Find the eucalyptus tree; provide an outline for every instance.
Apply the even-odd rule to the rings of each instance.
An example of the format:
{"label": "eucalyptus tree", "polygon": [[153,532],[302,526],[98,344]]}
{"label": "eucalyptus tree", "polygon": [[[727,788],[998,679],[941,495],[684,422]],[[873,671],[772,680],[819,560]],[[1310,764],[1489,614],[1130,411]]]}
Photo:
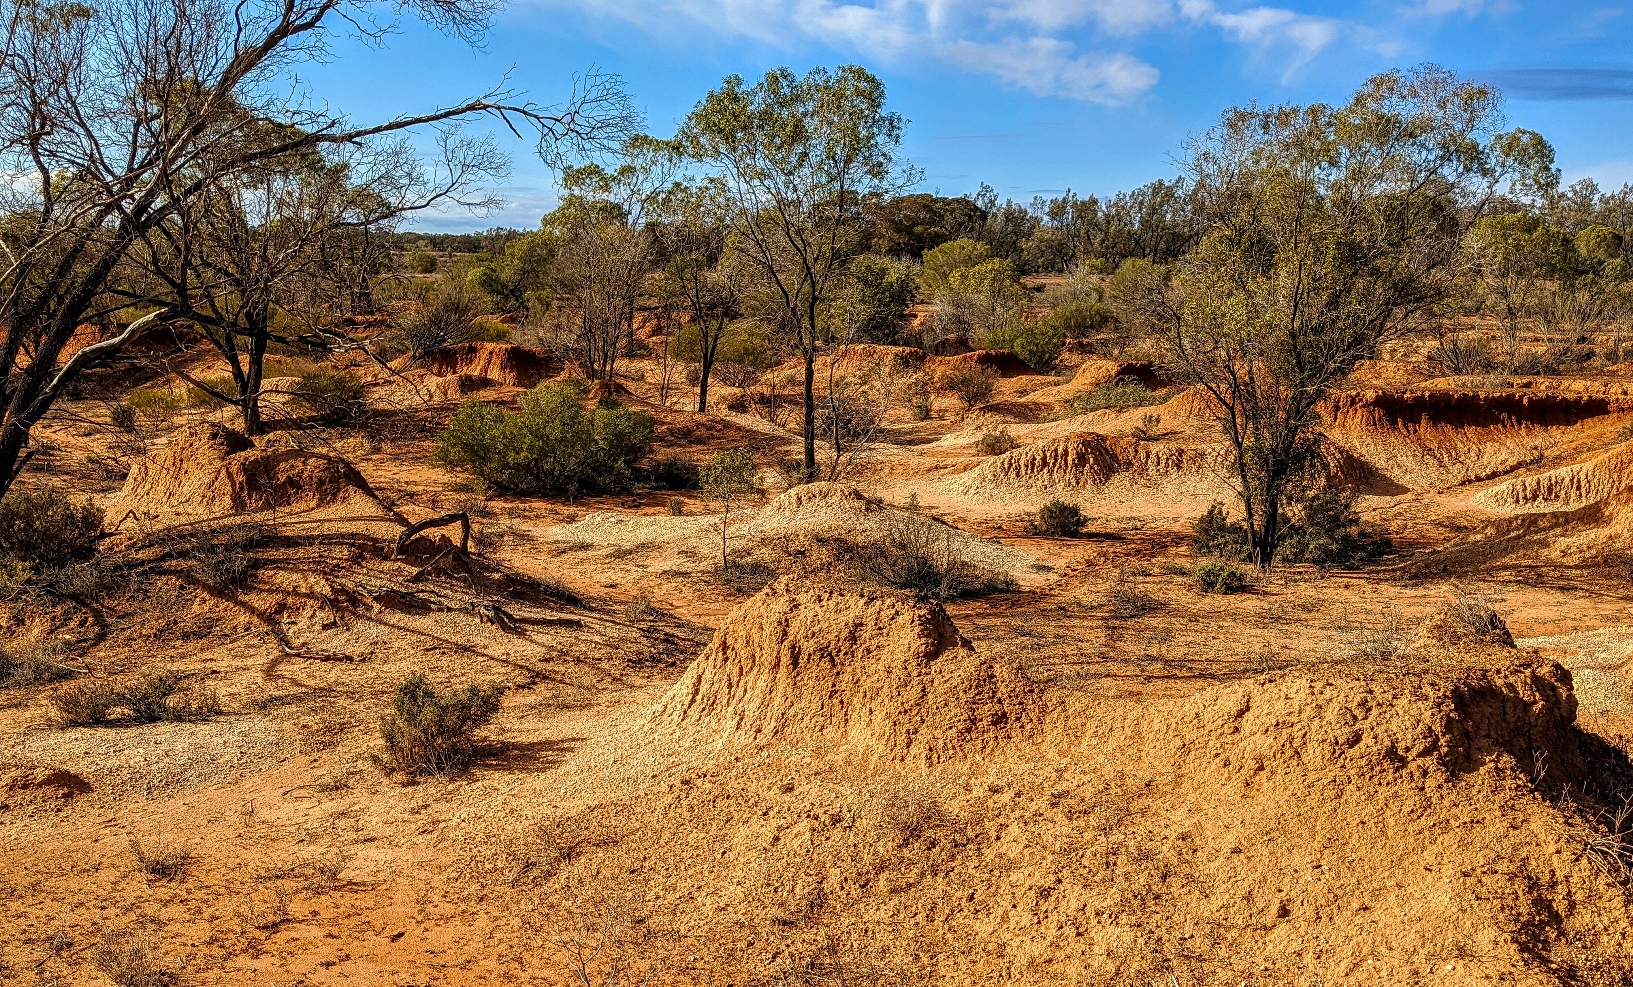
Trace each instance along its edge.
{"label": "eucalyptus tree", "polygon": [[707,95],[685,120],[672,146],[683,157],[701,166],[710,180],[730,201],[731,248],[764,281],[777,324],[792,337],[803,358],[803,476],[810,481],[817,476],[815,370],[825,303],[846,277],[850,259],[866,248],[865,202],[902,192],[918,178],[898,154],[906,121],[887,109],[884,84],[860,66],[849,65],[832,72],[818,67],[800,78],[784,67],[768,73],[752,87],[735,75]]}
{"label": "eucalyptus tree", "polygon": [[[75,2],[0,1],[0,162],[11,178],[0,192],[0,488],[3,495],[24,465],[29,432],[85,369],[111,357],[150,322],[174,313],[159,298],[141,306],[108,288],[117,283],[135,248],[199,197],[281,158],[320,149],[366,147],[415,127],[447,127],[460,118],[487,113],[535,133],[540,152],[555,161],[627,131],[632,115],[615,79],[591,76],[558,108],[535,107],[503,88],[442,108],[359,126],[300,92],[297,69],[325,57],[335,30],[363,32],[380,41],[405,12],[468,40],[479,36],[495,8],[488,0],[104,0],[93,7]],[[245,140],[246,121],[279,134],[270,141]]]}
{"label": "eucalyptus tree", "polygon": [[1346,104],[1233,109],[1189,149],[1193,207],[1200,210],[1205,230],[1195,251],[1172,270],[1151,266],[1129,279],[1116,299],[1121,315],[1164,337],[1172,364],[1205,390],[1222,410],[1221,426],[1234,451],[1234,472],[1255,564],[1269,566],[1286,527],[1285,509],[1316,460],[1319,403],[1361,360],[1375,355],[1382,342],[1415,326],[1454,290],[1463,236],[1505,185],[1546,180],[1553,154],[1541,137],[1522,130],[1503,132],[1502,100],[1496,91],[1433,66],[1373,76]]}
{"label": "eucalyptus tree", "polygon": [[750,287],[748,266],[729,252],[730,206],[716,185],[676,183],[659,197],[652,226],[660,272],[655,286],[660,296],[677,301],[689,320],[685,335],[695,338],[699,370],[697,412],[707,412],[710,378],[728,328],[744,314],[745,297]]}

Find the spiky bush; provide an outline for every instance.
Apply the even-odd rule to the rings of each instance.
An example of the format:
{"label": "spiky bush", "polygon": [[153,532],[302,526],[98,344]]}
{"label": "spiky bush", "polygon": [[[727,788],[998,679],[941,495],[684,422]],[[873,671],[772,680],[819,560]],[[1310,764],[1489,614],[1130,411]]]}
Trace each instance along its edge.
{"label": "spiky bush", "polygon": [[389,771],[408,775],[442,774],[462,767],[471,761],[477,746],[474,734],[498,712],[501,689],[497,686],[467,685],[461,688],[439,693],[420,673],[413,673],[396,688],[388,713],[381,720],[380,731],[385,750],[379,756],[380,764]]}

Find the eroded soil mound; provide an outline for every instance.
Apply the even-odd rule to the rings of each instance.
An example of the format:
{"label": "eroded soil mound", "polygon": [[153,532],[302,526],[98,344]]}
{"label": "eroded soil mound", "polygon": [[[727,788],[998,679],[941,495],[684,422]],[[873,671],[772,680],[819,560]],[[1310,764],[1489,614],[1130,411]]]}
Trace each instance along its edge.
{"label": "eroded soil mound", "polygon": [[1075,491],[1102,486],[1121,473],[1141,482],[1158,482],[1181,478],[1208,479],[1224,461],[1218,448],[1195,448],[1143,442],[1132,438],[1105,435],[1090,432],[1035,443],[989,459],[956,481],[953,489],[961,496],[976,498],[1009,492],[1040,494]]}
{"label": "eroded soil mound", "polygon": [[1028,690],[1014,671],[977,655],[939,604],[892,591],[815,585],[784,577],[730,613],[709,646],[651,714],[651,722],[666,731],[708,733],[724,741],[796,743],[821,739],[892,759],[939,761],[978,753],[1013,735],[1030,719]]}
{"label": "eroded soil mound", "polygon": [[245,436],[221,426],[210,424],[185,428],[162,450],[133,464],[121,494],[120,507],[140,514],[217,516],[235,513],[273,511],[303,512],[354,504],[364,505],[371,513],[386,513],[367,482],[346,460],[296,449],[255,447]]}
{"label": "eroded soil mound", "polygon": [[975,350],[954,356],[931,356],[924,361],[924,368],[934,376],[942,374],[959,367],[971,365],[996,371],[1003,378],[1039,374],[1010,350]]}
{"label": "eroded soil mound", "polygon": [[1434,490],[1494,478],[1540,460],[1545,452],[1546,436],[1633,409],[1624,401],[1603,396],[1509,391],[1361,391],[1336,395],[1321,409],[1328,437],[1367,461],[1392,480],[1414,490]]}
{"label": "eroded soil mound", "polygon": [[1329,675],[1288,673],[1202,692],[1158,720],[1148,742],[1166,745],[1181,759],[1219,777],[1237,780],[1281,778],[1317,786],[1373,786],[1382,808],[1388,803],[1383,790],[1404,782],[1442,781],[1479,769],[1494,759],[1528,777],[1546,763],[1556,783],[1580,780],[1584,767],[1574,728],[1577,706],[1569,672],[1557,664],[1522,657],[1492,669],[1473,664],[1391,673],[1360,669]]}
{"label": "eroded soil mound", "polygon": [[1586,461],[1535,475],[1516,477],[1481,493],[1474,498],[1475,503],[1496,510],[1514,513],[1573,510],[1590,505],[1611,496],[1633,488],[1633,443],[1624,443]]}
{"label": "eroded soil mound", "polygon": [[473,342],[453,345],[433,351],[421,359],[419,367],[439,376],[466,375],[485,378],[509,386],[532,388],[561,370],[544,351],[510,343],[494,342]]}

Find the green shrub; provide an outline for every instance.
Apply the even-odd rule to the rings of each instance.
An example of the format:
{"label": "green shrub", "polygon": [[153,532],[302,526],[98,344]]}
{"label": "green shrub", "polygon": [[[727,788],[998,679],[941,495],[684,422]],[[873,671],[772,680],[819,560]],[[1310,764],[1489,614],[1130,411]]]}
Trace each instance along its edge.
{"label": "green shrub", "polygon": [[1215,501],[1193,525],[1190,547],[1195,554],[1237,561],[1245,560],[1250,554],[1250,546],[1247,528],[1243,523],[1230,521],[1223,503]]}
{"label": "green shrub", "polygon": [[1119,377],[1112,381],[1101,384],[1081,394],[1075,396],[1068,401],[1068,410],[1074,415],[1109,409],[1123,409],[1154,405],[1160,403],[1159,397],[1135,377]]}
{"label": "green shrub", "polygon": [[1012,333],[1010,349],[1036,371],[1045,372],[1054,367],[1063,349],[1068,336],[1066,329],[1051,318],[1020,323]]}
{"label": "green shrub", "polygon": [[437,269],[438,264],[437,259],[430,251],[422,250],[417,250],[408,254],[405,260],[405,268],[414,274],[428,275],[434,273]]}
{"label": "green shrub", "polygon": [[386,770],[409,775],[436,774],[454,770],[469,763],[476,749],[474,733],[498,712],[500,687],[471,685],[440,694],[418,673],[413,673],[397,687],[388,713],[381,720],[380,731],[385,747],[378,760]]}
{"label": "green shrub", "polygon": [[319,365],[300,374],[291,399],[292,406],[298,411],[313,417],[318,423],[331,426],[353,423],[361,419],[367,411],[364,383],[354,374],[325,365]]}
{"label": "green shrub", "polygon": [[579,401],[588,387],[582,381],[539,386],[522,397],[522,409],[515,414],[475,400],[464,403],[442,435],[435,458],[448,467],[471,475],[493,489],[510,493],[575,495],[625,489],[632,481],[634,464],[651,452],[653,417],[607,399],[588,412]]}
{"label": "green shrub", "polygon": [[225,402],[209,390],[234,397],[240,392],[237,383],[229,373],[199,378],[199,384],[190,385],[185,392],[183,399],[187,406],[194,407],[221,408],[225,406]]}
{"label": "green shrub", "polygon": [[1243,590],[1248,584],[1248,573],[1237,563],[1221,559],[1209,559],[1198,564],[1192,571],[1192,581],[1199,590],[1206,593],[1226,594]]}
{"label": "green shrub", "polygon": [[669,490],[697,489],[702,481],[699,465],[689,457],[677,455],[655,458],[647,470],[647,480],[654,488]]}
{"label": "green shrub", "polygon": [[104,519],[104,512],[88,500],[76,505],[60,488],[49,486],[37,491],[11,489],[0,502],[0,556],[36,567],[57,566],[93,554]]}
{"label": "green shrub", "polygon": [[1006,428],[995,432],[984,432],[977,443],[977,451],[983,455],[1002,455],[1018,447],[1019,443]]}
{"label": "green shrub", "polygon": [[1364,521],[1355,509],[1357,495],[1351,491],[1328,489],[1311,496],[1299,506],[1299,518],[1288,530],[1277,547],[1278,559],[1312,564],[1324,568],[1354,568],[1376,560],[1391,550],[1392,543],[1381,526]]}
{"label": "green shrub", "polygon": [[187,396],[167,388],[151,388],[132,392],[128,397],[127,402],[135,416],[154,424],[160,423],[170,420],[187,405]]}
{"label": "green shrub", "polygon": [[1060,537],[1078,537],[1087,523],[1087,519],[1078,505],[1057,499],[1053,499],[1044,504],[1028,524],[1027,531],[1032,534]]}
{"label": "green shrub", "polygon": [[1067,339],[1088,339],[1106,327],[1111,321],[1110,313],[1102,303],[1085,300],[1071,300],[1057,306],[1050,314],[1049,321],[1056,325]]}

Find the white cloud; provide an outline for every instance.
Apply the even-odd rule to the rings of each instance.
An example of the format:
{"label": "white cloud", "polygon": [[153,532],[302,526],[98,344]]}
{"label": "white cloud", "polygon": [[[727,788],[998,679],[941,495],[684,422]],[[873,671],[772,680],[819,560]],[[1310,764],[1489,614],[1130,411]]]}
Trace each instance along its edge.
{"label": "white cloud", "polygon": [[1045,37],[989,43],[960,40],[938,46],[938,52],[961,67],[985,73],[1012,85],[1046,96],[1058,96],[1111,104],[1125,102],[1154,86],[1160,75],[1155,68],[1129,55],[1115,53],[1107,54],[1079,55],[1069,43]]}
{"label": "white cloud", "polygon": [[[1354,25],[1270,5],[1223,11],[1214,0],[819,0],[576,0],[533,0],[538,3],[581,10],[638,24],[655,33],[673,34],[676,22],[686,20],[715,32],[750,38],[775,46],[809,41],[887,61],[929,56],[1037,93],[1110,104],[1125,103],[1156,85],[1160,73],[1126,48],[1131,40],[1150,32],[1183,27],[1211,29],[1267,58],[1286,58],[1289,73],[1340,39]],[[1433,4],[1484,2],[1480,0],[1421,0]]]}

